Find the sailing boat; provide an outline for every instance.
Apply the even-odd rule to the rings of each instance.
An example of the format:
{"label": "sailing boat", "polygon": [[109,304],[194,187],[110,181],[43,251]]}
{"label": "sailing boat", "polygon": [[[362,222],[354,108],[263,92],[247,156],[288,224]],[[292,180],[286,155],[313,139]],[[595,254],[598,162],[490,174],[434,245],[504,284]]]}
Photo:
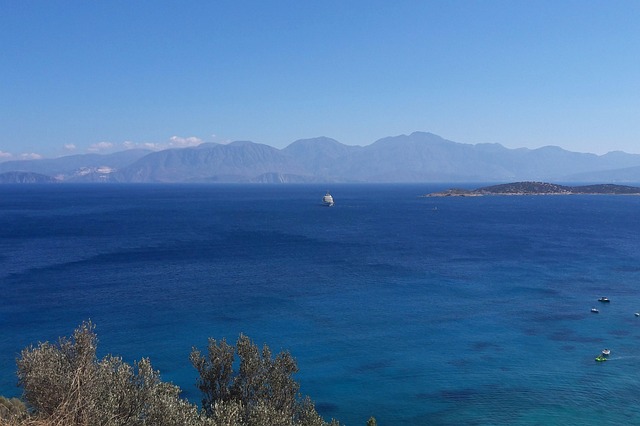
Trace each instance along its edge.
{"label": "sailing boat", "polygon": [[334,201],[332,195],[327,191],[322,200],[324,205],[328,206],[330,207],[334,205]]}

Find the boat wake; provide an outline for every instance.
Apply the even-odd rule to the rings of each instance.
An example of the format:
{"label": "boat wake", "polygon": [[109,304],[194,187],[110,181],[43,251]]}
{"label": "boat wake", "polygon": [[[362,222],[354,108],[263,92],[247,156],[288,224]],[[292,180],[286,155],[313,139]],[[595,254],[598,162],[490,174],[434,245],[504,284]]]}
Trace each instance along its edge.
{"label": "boat wake", "polygon": [[630,356],[625,356],[607,357],[608,361],[616,360],[635,359],[639,359],[640,357],[640,355],[628,355]]}

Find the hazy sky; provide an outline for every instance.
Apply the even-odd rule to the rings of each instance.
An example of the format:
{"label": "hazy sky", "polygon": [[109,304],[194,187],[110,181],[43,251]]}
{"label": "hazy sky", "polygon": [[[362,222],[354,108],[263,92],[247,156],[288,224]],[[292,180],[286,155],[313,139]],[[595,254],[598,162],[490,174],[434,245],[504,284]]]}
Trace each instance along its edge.
{"label": "hazy sky", "polygon": [[183,146],[204,141],[248,140],[281,148],[298,139],[327,136],[349,145],[368,145],[381,137],[425,131],[462,143],[499,143],[509,148],[557,145],[572,151],[602,153],[617,150],[640,154],[640,1],[528,1],[522,0],[434,1],[266,0],[256,1],[120,1],[0,0],[0,159],[58,155],[140,146]]}

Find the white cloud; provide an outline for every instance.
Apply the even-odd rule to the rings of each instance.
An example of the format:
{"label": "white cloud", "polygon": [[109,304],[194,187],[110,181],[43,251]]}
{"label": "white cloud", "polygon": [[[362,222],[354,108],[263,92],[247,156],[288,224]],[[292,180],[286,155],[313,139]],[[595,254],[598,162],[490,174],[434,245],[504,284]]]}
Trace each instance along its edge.
{"label": "white cloud", "polygon": [[42,155],[35,153],[23,153],[19,155],[21,159],[26,160],[42,159],[43,157]]}
{"label": "white cloud", "polygon": [[99,142],[90,146],[88,149],[89,152],[101,152],[109,150],[113,147],[113,143],[109,142]]}
{"label": "white cloud", "polygon": [[139,148],[157,151],[170,148],[182,148],[200,145],[204,141],[197,137],[188,137],[172,136],[167,142],[140,142],[126,141],[121,144],[124,149],[132,149]]}
{"label": "white cloud", "polygon": [[[96,153],[100,152],[111,151],[115,149],[122,149],[126,150],[133,149],[144,149],[156,151],[172,148],[182,148],[196,146],[201,144],[205,141],[199,138],[194,136],[189,137],[173,136],[164,142],[136,142],[129,140],[116,144],[109,142],[102,142],[96,143],[90,146],[87,151]],[[68,148],[66,144],[64,148]]]}
{"label": "white cloud", "polygon": [[193,137],[187,137],[173,136],[170,138],[169,147],[187,147],[200,145],[204,141],[197,137],[191,136]]}
{"label": "white cloud", "polygon": [[126,141],[121,144],[122,146],[125,150],[136,149],[147,149],[156,150],[160,149],[159,144],[153,143],[142,143],[130,141]]}
{"label": "white cloud", "polygon": [[76,149],[76,145],[71,143],[67,144],[64,144],[64,149],[68,151],[75,151]]}
{"label": "white cloud", "polygon": [[166,148],[166,147],[160,144],[156,143],[146,142],[147,143],[143,143],[142,146],[147,149],[156,150],[160,150]]}
{"label": "white cloud", "polygon": [[11,153],[0,151],[0,158],[4,159],[8,158],[12,158],[14,156]]}

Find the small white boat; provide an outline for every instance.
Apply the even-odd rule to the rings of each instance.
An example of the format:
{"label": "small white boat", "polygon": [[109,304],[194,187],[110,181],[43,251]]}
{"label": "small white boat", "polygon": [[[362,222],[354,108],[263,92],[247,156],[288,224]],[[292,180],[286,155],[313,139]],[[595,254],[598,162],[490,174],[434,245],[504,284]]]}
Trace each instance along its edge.
{"label": "small white boat", "polygon": [[611,351],[608,349],[603,349],[602,351],[602,355],[605,356],[606,356],[610,355]]}
{"label": "small white boat", "polygon": [[327,191],[327,192],[323,198],[322,200],[323,204],[330,207],[334,205],[334,200],[331,194]]}
{"label": "small white boat", "polygon": [[640,317],[640,312],[636,312],[635,315],[636,317]]}
{"label": "small white boat", "polygon": [[595,308],[591,308],[591,312],[594,313],[599,313],[599,310]]}

